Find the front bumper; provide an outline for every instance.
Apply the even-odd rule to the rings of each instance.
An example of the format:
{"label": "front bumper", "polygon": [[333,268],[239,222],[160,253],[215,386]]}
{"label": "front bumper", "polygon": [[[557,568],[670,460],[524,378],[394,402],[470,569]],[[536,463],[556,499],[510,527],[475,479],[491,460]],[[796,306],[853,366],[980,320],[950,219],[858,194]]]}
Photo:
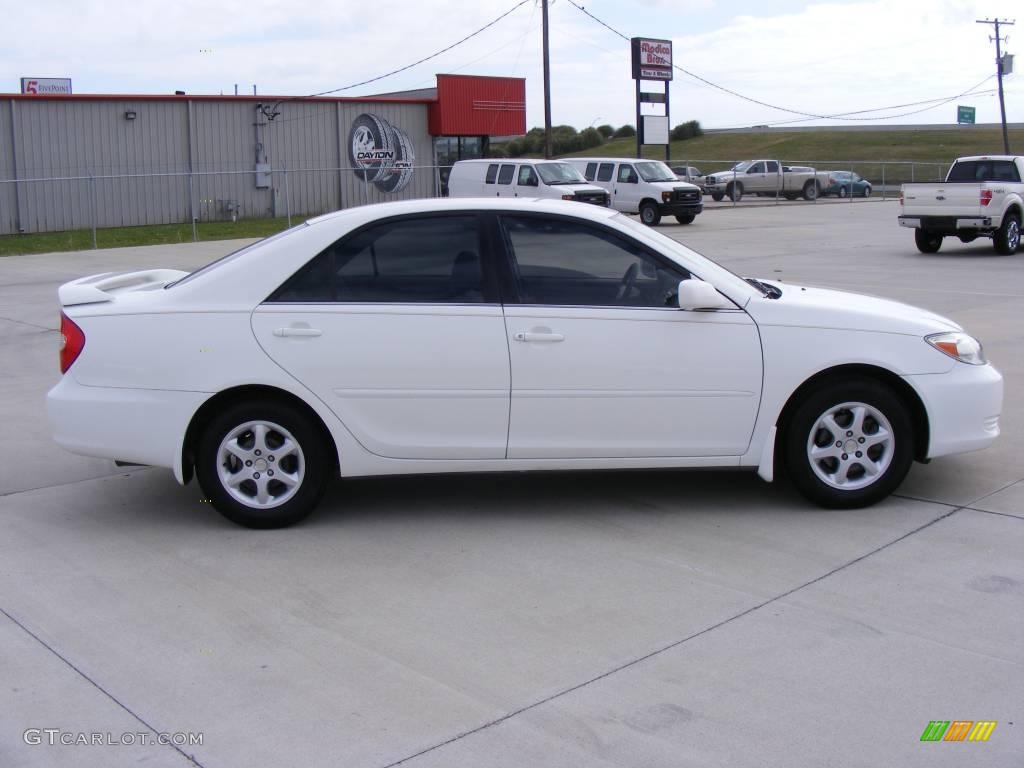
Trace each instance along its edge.
{"label": "front bumper", "polygon": [[172,468],[181,482],[181,448],[187,427],[200,405],[209,397],[209,393],[84,386],[80,384],[68,373],[47,393],[47,412],[52,435],[56,443],[72,453],[133,463]]}
{"label": "front bumper", "polygon": [[928,458],[983,449],[991,445],[1000,433],[999,422],[1003,398],[1003,378],[992,365],[976,366],[957,362],[949,373],[910,375],[904,377],[920,396],[927,412],[929,423],[929,443],[927,453]]}
{"label": "front bumper", "polygon": [[660,213],[664,215],[677,215],[700,214],[703,209],[703,202],[682,202],[672,201],[667,203],[661,203],[659,206]]}

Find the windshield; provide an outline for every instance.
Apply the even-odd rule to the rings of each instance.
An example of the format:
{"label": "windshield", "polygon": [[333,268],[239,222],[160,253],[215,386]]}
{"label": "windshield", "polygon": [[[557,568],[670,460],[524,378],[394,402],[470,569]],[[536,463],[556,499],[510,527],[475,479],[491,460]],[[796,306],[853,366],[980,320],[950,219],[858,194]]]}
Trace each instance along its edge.
{"label": "windshield", "polygon": [[587,183],[585,178],[577,169],[565,162],[551,162],[549,163],[540,163],[536,165],[537,170],[543,182],[550,185],[583,183]]}
{"label": "windshield", "polygon": [[662,162],[658,161],[643,161],[635,163],[635,167],[644,181],[652,182],[663,181],[669,181],[674,182],[678,180],[669,167]]}
{"label": "windshield", "polygon": [[[621,213],[617,213],[612,220],[634,231],[637,235],[647,239],[656,241],[662,249],[670,253],[677,253],[692,261],[696,260],[700,265],[693,273],[701,279],[712,280],[722,286],[728,285],[737,294],[750,296],[754,295],[750,283],[719,264],[668,236]],[[757,293],[763,293],[759,288]]]}
{"label": "windshield", "polygon": [[738,172],[744,171],[751,166],[753,161],[744,161],[737,164],[730,170],[734,170]]}
{"label": "windshield", "polygon": [[199,268],[179,280],[167,284],[164,288],[168,289],[191,280],[200,275],[225,264],[247,253],[258,246],[280,239],[299,231],[308,226],[307,221],[300,224],[242,247]]}

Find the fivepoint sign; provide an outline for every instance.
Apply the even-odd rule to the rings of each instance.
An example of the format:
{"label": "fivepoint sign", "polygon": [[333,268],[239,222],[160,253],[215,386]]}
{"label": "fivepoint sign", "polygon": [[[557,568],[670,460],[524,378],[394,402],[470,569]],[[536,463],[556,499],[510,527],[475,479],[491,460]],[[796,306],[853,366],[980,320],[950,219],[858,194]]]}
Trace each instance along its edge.
{"label": "fivepoint sign", "polygon": [[962,106],[958,105],[957,110],[957,124],[975,124],[976,108],[969,106]]}
{"label": "fivepoint sign", "polygon": [[23,77],[21,80],[21,93],[33,95],[72,94],[72,83],[71,79],[65,78],[39,78]]}

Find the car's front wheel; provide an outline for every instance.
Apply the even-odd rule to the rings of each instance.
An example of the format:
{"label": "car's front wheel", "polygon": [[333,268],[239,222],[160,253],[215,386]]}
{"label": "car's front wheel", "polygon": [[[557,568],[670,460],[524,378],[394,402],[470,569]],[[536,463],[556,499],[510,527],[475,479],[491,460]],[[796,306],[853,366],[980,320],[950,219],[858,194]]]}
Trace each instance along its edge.
{"label": "car's front wheel", "polygon": [[246,527],[263,529],[284,527],[302,520],[315,508],[325,489],[331,463],[321,434],[309,417],[293,406],[270,400],[262,400],[239,404],[227,409],[212,420],[200,436],[196,459],[196,474],[204,493],[218,511],[231,521]]}
{"label": "car's front wheel", "polygon": [[824,387],[808,397],[796,408],[785,430],[785,463],[793,482],[804,496],[822,506],[832,508],[853,508],[871,505],[891,494],[906,476],[913,459],[913,437],[910,417],[904,404],[887,386],[870,379],[853,379]]}
{"label": "car's front wheel", "polygon": [[722,201],[725,195],[721,192],[712,192],[711,195],[713,201],[718,202]]}
{"label": "car's front wheel", "polygon": [[649,202],[645,202],[641,205],[639,210],[641,221],[648,226],[655,226],[659,224],[661,220],[661,214],[656,204]]}

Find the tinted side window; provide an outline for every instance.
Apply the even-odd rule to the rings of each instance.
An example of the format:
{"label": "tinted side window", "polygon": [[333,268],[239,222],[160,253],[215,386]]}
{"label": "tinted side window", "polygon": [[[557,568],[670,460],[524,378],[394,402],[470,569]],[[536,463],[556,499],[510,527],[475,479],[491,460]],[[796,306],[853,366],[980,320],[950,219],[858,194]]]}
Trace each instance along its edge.
{"label": "tinted side window", "polygon": [[585,171],[584,176],[587,181],[593,181],[595,177],[597,168],[597,163],[587,163]]}
{"label": "tinted side window", "polygon": [[537,176],[532,166],[525,165],[520,166],[517,184],[521,186],[538,186]]}
{"label": "tinted side window", "polygon": [[617,181],[623,183],[636,183],[636,175],[632,166],[627,164],[621,164],[619,167]]}
{"label": "tinted side window", "polygon": [[607,182],[612,180],[614,168],[614,164],[610,163],[601,163],[599,167],[597,178],[598,181]]}
{"label": "tinted side window", "polygon": [[779,165],[777,161],[768,161],[766,165],[767,167],[766,169],[768,173],[779,173]]}
{"label": "tinted side window", "polygon": [[765,173],[765,168],[764,163],[758,162],[753,165],[748,169],[747,174]]}
{"label": "tinted side window", "polygon": [[507,164],[502,164],[498,176],[498,183],[505,185],[510,184],[513,178],[515,170],[515,165]]}
{"label": "tinted side window", "polygon": [[498,164],[489,164],[486,174],[485,179],[485,183],[490,184],[494,184],[498,171]]}
{"label": "tinted side window", "polygon": [[480,252],[479,224],[475,216],[446,216],[429,218],[402,219],[382,223],[340,240],[318,255],[277,290],[267,301],[277,302],[480,303],[484,301]]}
{"label": "tinted side window", "polygon": [[679,281],[688,277],[686,270],[655,258],[638,245],[607,230],[565,219],[527,216],[502,216],[507,239],[514,256],[521,303],[569,306],[600,306],[665,307],[674,305]]}

